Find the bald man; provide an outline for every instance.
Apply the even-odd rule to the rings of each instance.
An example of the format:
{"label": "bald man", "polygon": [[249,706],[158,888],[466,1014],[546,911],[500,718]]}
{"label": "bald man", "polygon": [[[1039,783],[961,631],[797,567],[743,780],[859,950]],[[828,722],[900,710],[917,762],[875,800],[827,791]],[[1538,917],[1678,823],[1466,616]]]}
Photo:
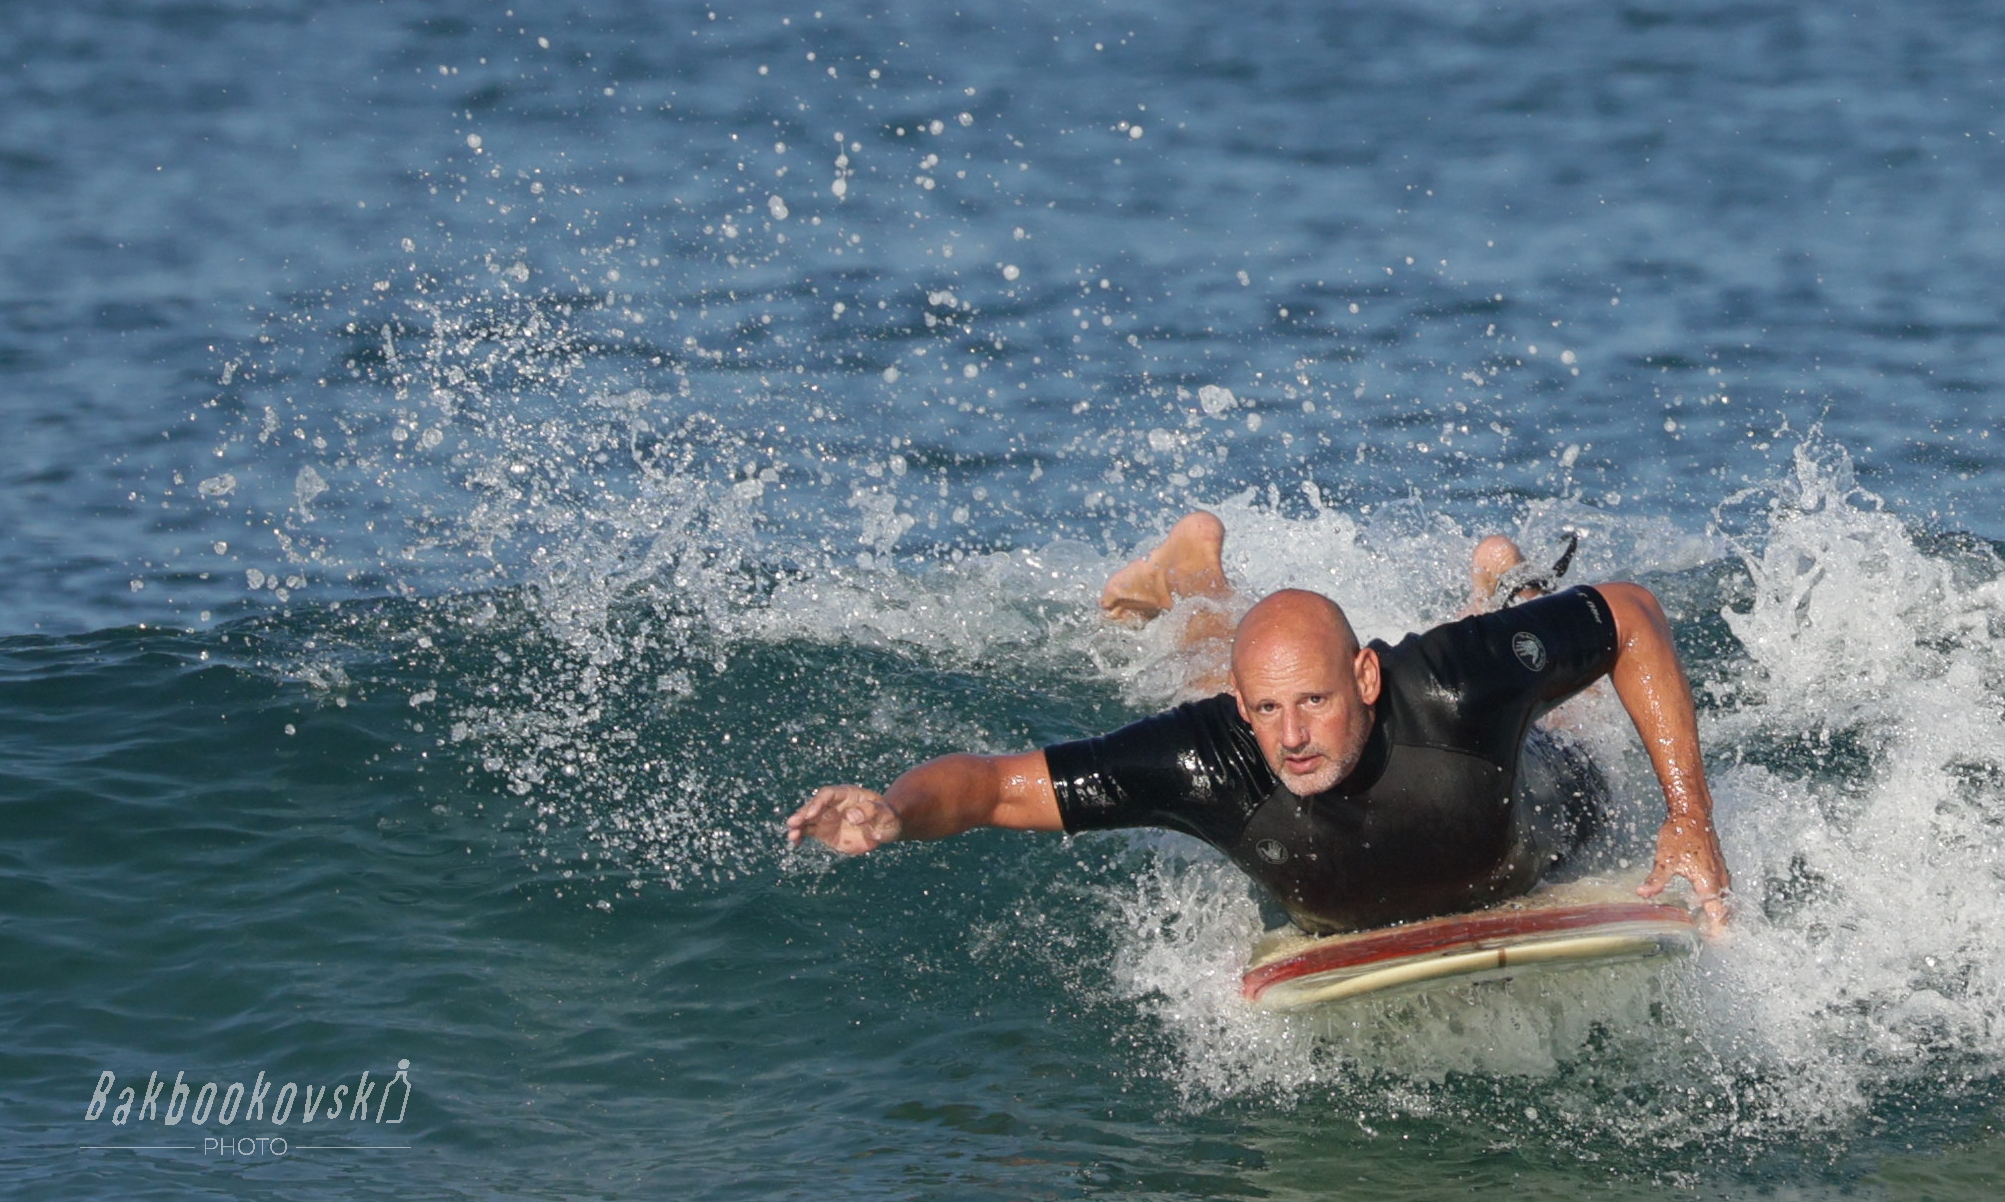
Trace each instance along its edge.
{"label": "bald man", "polygon": [[1148,620],[1184,602],[1200,600],[1183,635],[1190,648],[1230,647],[1210,682],[1224,690],[1102,736],[1007,756],[950,755],[913,767],[881,794],[854,784],[821,788],[787,822],[789,841],[814,838],[843,853],[861,854],[896,839],[936,839],[981,826],[1054,832],[1155,825],[1211,842],[1258,882],[1311,934],[1358,929],[1466,910],[1527,891],[1579,847],[1598,825],[1606,792],[1598,772],[1575,745],[1537,725],[1542,714],[1607,676],[1643,741],[1668,803],[1653,869],[1638,893],[1654,897],[1679,875],[1689,882],[1713,931],[1725,921],[1729,876],[1714,832],[1690,689],[1675,656],[1667,620],[1652,594],[1635,584],[1611,583],[1546,595],[1508,539],[1480,544],[1472,574],[1480,596],[1497,587],[1532,598],[1403,638],[1361,646],[1339,605],[1316,593],[1290,589],[1262,598],[1231,628],[1223,615],[1233,595],[1222,566],[1223,526],[1209,513],[1193,513],[1176,524],[1162,545],[1111,578],[1101,604],[1113,616]]}

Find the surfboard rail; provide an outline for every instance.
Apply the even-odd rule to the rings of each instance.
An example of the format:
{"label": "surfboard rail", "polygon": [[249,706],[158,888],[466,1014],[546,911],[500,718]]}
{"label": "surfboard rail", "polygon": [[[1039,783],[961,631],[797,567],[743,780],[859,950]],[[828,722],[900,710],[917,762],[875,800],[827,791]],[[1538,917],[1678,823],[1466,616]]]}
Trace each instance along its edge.
{"label": "surfboard rail", "polygon": [[1338,935],[1271,940],[1258,949],[1242,978],[1242,996],[1265,1009],[1295,1009],[1444,978],[1505,976],[1521,970],[1593,965],[1689,953],[1699,940],[1698,917],[1680,905],[1636,899],[1632,892],[1626,900],[1555,901],[1534,897],[1487,910]]}

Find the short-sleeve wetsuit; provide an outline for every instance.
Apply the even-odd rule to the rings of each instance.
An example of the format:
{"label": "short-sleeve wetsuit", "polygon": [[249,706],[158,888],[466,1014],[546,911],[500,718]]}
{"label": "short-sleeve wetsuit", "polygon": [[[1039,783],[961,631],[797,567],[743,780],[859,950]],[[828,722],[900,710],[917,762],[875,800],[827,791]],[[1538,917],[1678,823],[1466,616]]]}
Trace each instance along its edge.
{"label": "short-sleeve wetsuit", "polygon": [[1101,736],[1044,749],[1066,831],[1154,825],[1182,831],[1212,843],[1270,891],[1300,927],[1313,933],[1370,927],[1465,909],[1524,892],[1595,829],[1604,793],[1598,774],[1577,747],[1533,728],[1536,718],[1608,672],[1616,655],[1616,632],[1605,600],[1590,587],[1579,588],[1446,624],[1391,645],[1375,640],[1383,683],[1366,749],[1348,777],[1324,793],[1301,799],[1280,784],[1229,693],[1190,703]]}

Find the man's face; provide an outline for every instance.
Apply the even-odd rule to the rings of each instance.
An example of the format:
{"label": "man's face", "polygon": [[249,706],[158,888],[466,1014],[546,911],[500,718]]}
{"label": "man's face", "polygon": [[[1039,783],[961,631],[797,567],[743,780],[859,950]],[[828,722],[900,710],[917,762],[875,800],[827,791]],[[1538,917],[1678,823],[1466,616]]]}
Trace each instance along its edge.
{"label": "man's face", "polygon": [[1325,639],[1294,638],[1270,640],[1235,666],[1233,682],[1241,716],[1248,722],[1267,761],[1289,792],[1306,797],[1327,790],[1345,778],[1360,760],[1370,732],[1380,683],[1377,654],[1367,647],[1351,656]]}

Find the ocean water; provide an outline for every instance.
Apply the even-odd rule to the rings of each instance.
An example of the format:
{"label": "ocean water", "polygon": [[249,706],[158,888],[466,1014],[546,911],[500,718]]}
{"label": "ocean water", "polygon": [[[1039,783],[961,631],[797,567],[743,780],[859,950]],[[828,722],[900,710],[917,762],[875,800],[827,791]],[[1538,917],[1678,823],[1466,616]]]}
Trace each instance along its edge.
{"label": "ocean water", "polygon": [[[1163,5],[219,4],[0,3],[0,402],[12,420],[0,524],[0,1176],[16,1198],[1387,1198],[1991,1198],[2005,1169],[2005,667],[1999,438],[2005,29],[1985,6],[1770,3]],[[1092,604],[1103,578],[1194,506],[1226,518],[1228,567],[1245,588],[1322,587],[1388,638],[1454,613],[1475,539],[1504,530],[1538,553],[1583,530],[1578,579],[1638,578],[1665,599],[1693,678],[1737,905],[1732,936],[1686,961],[1438,991],[1293,1018],[1250,1011],[1235,986],[1262,910],[1221,859],[1175,835],[973,836],[850,860],[784,848],[779,821],[818,783],[886,780],[928,754],[1016,749],[1105,729],[1161,705],[1176,688],[1173,629],[1106,626]],[[1583,717],[1618,794],[1607,859],[1647,856],[1654,785],[1618,710]]]}

